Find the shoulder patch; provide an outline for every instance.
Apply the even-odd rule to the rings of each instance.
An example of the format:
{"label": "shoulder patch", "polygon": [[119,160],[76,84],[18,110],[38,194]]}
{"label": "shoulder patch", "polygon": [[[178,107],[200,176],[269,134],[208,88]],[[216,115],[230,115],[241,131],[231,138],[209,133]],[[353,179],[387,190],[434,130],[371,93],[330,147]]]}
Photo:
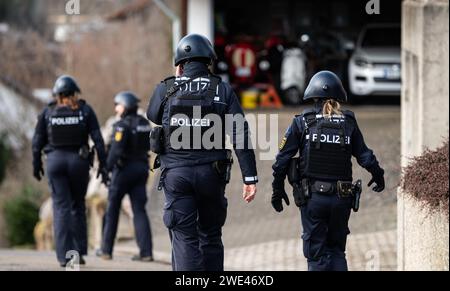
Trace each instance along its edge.
{"label": "shoulder patch", "polygon": [[287,138],[285,137],[284,136],[279,146],[279,150],[281,151],[285,146],[287,141]]}
{"label": "shoulder patch", "polygon": [[115,132],[114,138],[116,142],[120,142],[122,140],[123,136],[123,131],[119,131],[119,130]]}

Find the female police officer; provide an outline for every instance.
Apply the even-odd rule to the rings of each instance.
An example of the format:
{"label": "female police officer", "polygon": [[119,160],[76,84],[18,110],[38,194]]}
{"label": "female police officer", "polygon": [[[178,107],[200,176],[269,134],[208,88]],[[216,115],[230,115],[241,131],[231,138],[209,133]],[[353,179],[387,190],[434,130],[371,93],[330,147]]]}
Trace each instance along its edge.
{"label": "female police officer", "polygon": [[106,157],[103,140],[96,115],[90,106],[83,100],[77,97],[81,92],[75,80],[69,76],[61,76],[56,81],[53,90],[56,101],[50,103],[39,116],[32,143],[34,176],[40,181],[44,173],[41,157],[42,150],[47,156],[47,170],[53,203],[54,217],[54,236],[57,258],[61,266],[65,266],[70,259],[71,251],[76,251],[80,257],[80,264],[84,263],[82,256],[87,254],[87,233],[85,207],[85,197],[89,180],[89,169],[94,153],[89,151],[88,142],[88,135],[94,141],[100,164],[99,173],[105,183],[106,175],[105,167]]}
{"label": "female police officer", "polygon": [[147,200],[146,186],[149,174],[149,168],[148,161],[150,125],[148,121],[143,117],[137,114],[139,98],[131,92],[121,92],[115,96],[116,112],[120,115],[121,119],[115,123],[107,160],[107,168],[108,172],[112,171],[112,177],[109,189],[108,204],[107,210],[105,216],[105,224],[103,234],[102,252],[101,257],[106,260],[112,259],[114,242],[117,231],[122,199],[127,192],[130,196],[137,241],[141,253],[132,258],[133,260],[148,262],[153,261],[151,232],[149,221],[145,207]]}
{"label": "female police officer", "polygon": [[295,117],[280,145],[280,151],[273,166],[274,173],[272,205],[277,212],[283,211],[282,199],[289,205],[289,200],[284,189],[284,181],[292,158],[300,151],[300,157],[298,165],[300,180],[294,181],[299,187],[294,196],[297,206],[301,207],[301,213],[303,229],[303,250],[308,262],[308,269],[312,271],[339,271],[348,270],[345,255],[346,238],[349,233],[348,222],[354,200],[352,180],[352,172],[351,155],[355,156],[358,163],[373,175],[369,185],[376,183],[373,191],[380,192],[384,190],[384,171],[380,166],[374,154],[366,145],[359,129],[353,112],[346,110],[341,110],[339,102],[345,102],[348,98],[340,80],[334,73],[327,71],[322,71],[313,76],[304,94],[304,100],[314,99],[315,107],[306,110],[300,115]]}

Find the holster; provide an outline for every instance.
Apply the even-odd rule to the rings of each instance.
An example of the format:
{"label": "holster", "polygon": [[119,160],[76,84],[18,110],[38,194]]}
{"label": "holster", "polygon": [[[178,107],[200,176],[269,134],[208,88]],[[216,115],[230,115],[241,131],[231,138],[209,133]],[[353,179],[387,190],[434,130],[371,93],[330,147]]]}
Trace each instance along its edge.
{"label": "holster", "polygon": [[298,184],[299,184],[301,179],[300,177],[299,162],[299,158],[292,158],[289,163],[288,174],[287,172],[288,180],[288,181],[292,186],[297,183]]}
{"label": "holster", "polygon": [[295,183],[291,186],[293,186],[293,191],[294,201],[297,207],[300,207],[305,206],[308,200],[306,196],[303,188],[301,184],[302,183]]}
{"label": "holster", "polygon": [[302,207],[306,204],[310,197],[310,192],[309,183],[308,179],[301,179],[301,175],[299,167],[299,160],[298,156],[297,158],[292,158],[290,161],[287,175],[288,177],[288,182],[292,185],[293,189],[293,194],[295,203],[297,207]]}
{"label": "holster", "polygon": [[337,184],[338,191],[337,191],[340,198],[343,198],[352,197],[352,208],[354,212],[359,212],[361,194],[362,192],[362,182],[361,180],[357,180],[355,184],[352,184],[352,182],[344,181],[338,181]]}
{"label": "holster", "polygon": [[164,140],[165,140],[163,127],[159,126],[153,128],[150,133],[150,150],[155,153],[158,154],[163,154],[164,152],[165,145]]}
{"label": "holster", "polygon": [[362,192],[362,182],[363,181],[359,180],[353,185],[353,201],[352,207],[354,212],[359,212],[361,194]]}
{"label": "holster", "polygon": [[80,147],[79,152],[79,156],[83,159],[88,160],[90,157],[90,152],[89,147],[88,145],[84,145]]}
{"label": "holster", "polygon": [[89,164],[91,168],[93,167],[95,158],[95,152],[94,148],[92,148],[89,153]]}
{"label": "holster", "polygon": [[231,171],[233,163],[233,160],[231,151],[227,150],[227,159],[223,160],[216,161],[212,164],[214,168],[218,174],[227,185],[230,182],[231,178]]}

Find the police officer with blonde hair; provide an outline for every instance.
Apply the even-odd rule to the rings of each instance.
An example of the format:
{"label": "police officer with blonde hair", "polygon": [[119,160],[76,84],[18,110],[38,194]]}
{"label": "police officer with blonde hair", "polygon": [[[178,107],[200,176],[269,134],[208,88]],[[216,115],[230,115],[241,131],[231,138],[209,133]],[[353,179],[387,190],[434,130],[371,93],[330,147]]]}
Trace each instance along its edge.
{"label": "police officer with blonde hair", "polygon": [[[301,208],[301,217],[303,228],[303,252],[308,262],[308,270],[313,271],[344,271],[348,269],[345,254],[346,242],[349,232],[348,223],[352,207],[356,212],[359,207],[359,199],[361,192],[361,181],[353,183],[351,156],[354,156],[360,165],[373,175],[368,187],[375,183],[372,191],[379,192],[383,191],[385,186],[384,173],[372,151],[366,145],[362,134],[358,126],[355,114],[351,111],[342,109],[340,103],[347,101],[347,95],[338,77],[330,71],[322,71],[313,76],[304,94],[304,100],[314,100],[314,107],[307,109],[301,114],[294,118],[284,137],[280,146],[280,151],[273,166],[273,184],[272,206],[278,213],[283,210],[282,199],[289,206],[289,199],[284,189],[284,181],[287,175],[293,187],[295,204]],[[292,159],[298,152],[300,157]]]}

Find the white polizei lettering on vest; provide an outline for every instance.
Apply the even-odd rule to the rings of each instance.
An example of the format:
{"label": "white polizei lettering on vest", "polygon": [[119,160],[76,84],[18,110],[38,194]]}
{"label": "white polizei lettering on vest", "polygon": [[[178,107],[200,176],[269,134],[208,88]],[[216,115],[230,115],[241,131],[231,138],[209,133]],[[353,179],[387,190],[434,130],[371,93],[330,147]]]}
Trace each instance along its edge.
{"label": "white polizei lettering on vest", "polygon": [[52,118],[51,121],[52,125],[72,125],[79,124],[80,120],[79,117],[55,117],[57,118]]}
{"label": "white polizei lettering on vest", "polygon": [[[322,134],[320,140],[321,143],[327,143],[336,144],[340,144],[341,140],[339,135],[330,135]],[[312,142],[316,142],[318,139],[318,134],[314,134],[316,133],[312,134]],[[350,137],[348,136],[345,137],[345,142],[346,144],[350,144]],[[310,139],[310,135],[306,135],[306,140]]]}
{"label": "white polizei lettering on vest", "polygon": [[211,126],[211,122],[210,119],[201,119],[193,118],[195,119],[176,118],[172,118],[170,124],[172,126],[177,126],[196,127],[207,127]]}

